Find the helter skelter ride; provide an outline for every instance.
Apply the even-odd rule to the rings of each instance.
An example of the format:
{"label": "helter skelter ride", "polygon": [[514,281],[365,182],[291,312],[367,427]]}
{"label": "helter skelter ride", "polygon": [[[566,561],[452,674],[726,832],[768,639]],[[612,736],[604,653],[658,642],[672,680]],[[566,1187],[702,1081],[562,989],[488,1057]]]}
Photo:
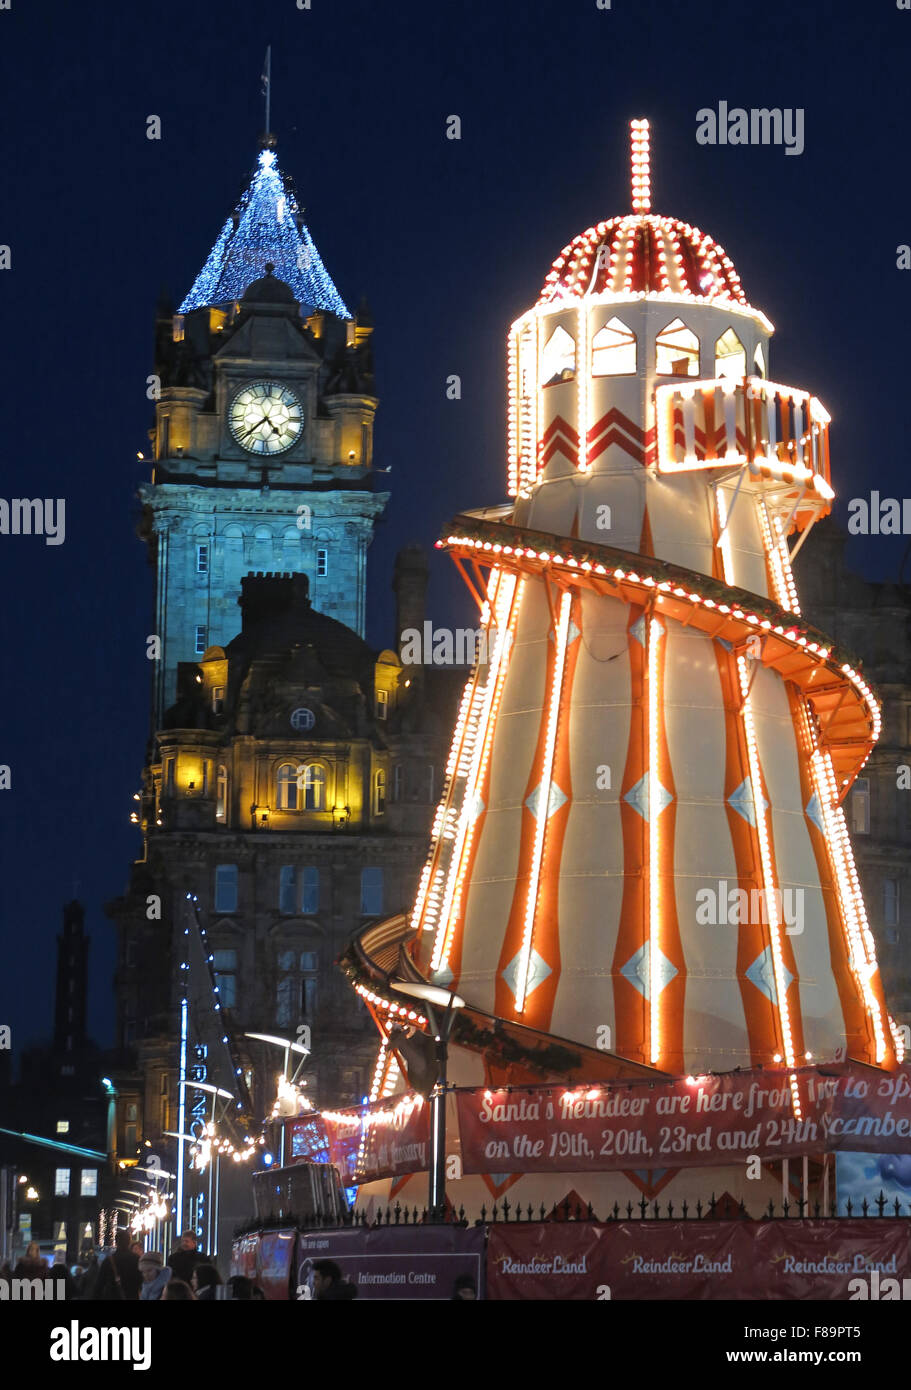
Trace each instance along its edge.
{"label": "helter skelter ride", "polygon": [[[827,413],[815,396],[769,379],[771,322],[748,302],[731,260],[709,236],[684,222],[651,213],[648,122],[632,122],[632,211],[585,230],[560,252],[533,307],[514,323],[508,337],[508,505],[457,515],[439,541],[459,566],[489,631],[486,656],[465,688],[428,858],[412,913],[364,929],[347,964],[382,1033],[372,1099],[408,1089],[408,1060],[391,1027],[404,1019],[389,983],[424,980],[458,991],[468,1005],[456,1017],[449,1080],[473,1086],[722,1072],[760,1066],[780,1069],[844,1056],[884,1069],[901,1061],[902,1042],[887,1009],[841,804],[879,735],[878,702],[854,664],[802,618],[790,562],[816,520],[831,509]],[[744,1190],[742,1166],[728,1169],[461,1178],[448,1192],[470,1209],[507,1191],[516,1202],[559,1200],[570,1190],[603,1209],[606,1199]],[[708,923],[696,904],[733,886],[764,906],[741,922]],[[417,1175],[392,1187],[407,1203],[424,1201],[424,1180]],[[802,905],[802,931],[782,911],[789,895]]]}

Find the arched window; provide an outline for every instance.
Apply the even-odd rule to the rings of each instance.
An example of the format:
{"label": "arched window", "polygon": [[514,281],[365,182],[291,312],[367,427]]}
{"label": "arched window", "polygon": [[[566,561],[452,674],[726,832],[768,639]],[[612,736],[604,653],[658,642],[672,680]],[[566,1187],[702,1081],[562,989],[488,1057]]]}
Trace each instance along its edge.
{"label": "arched window", "polygon": [[715,345],[715,378],[724,377],[742,379],[746,374],[746,356],[744,345],[732,328],[728,328],[719,338]]}
{"label": "arched window", "polygon": [[226,821],[228,793],[228,779],[227,768],[223,765],[219,765],[217,770],[216,783],[216,819],[222,822]]}
{"label": "arched window", "polygon": [[273,558],[273,538],[271,530],[266,526],[257,526],[255,531],[251,561],[253,569],[271,569]]}
{"label": "arched window", "polygon": [[385,770],[381,769],[375,773],[374,788],[374,810],[376,815],[380,815],[384,813],[386,808],[386,774]]}
{"label": "arched window", "polygon": [[285,528],[282,538],[282,563],[283,569],[289,572],[295,572],[301,567],[303,531],[295,527]]}
{"label": "arched window", "polygon": [[612,317],[594,336],[592,343],[592,376],[597,377],[635,374],[637,367],[637,347],[635,334],[617,317]]}
{"label": "arched window", "polygon": [[656,373],[661,375],[680,376],[699,376],[699,339],[678,317],[669,323],[658,335],[656,343]]}
{"label": "arched window", "polygon": [[562,326],[557,326],[542,349],[541,380],[545,386],[573,379],[575,374],[575,341]]}
{"label": "arched window", "polygon": [[754,354],[754,363],[756,374],[764,379],[766,375],[766,370],[763,350],[761,344],[757,344]]}
{"label": "arched window", "polygon": [[297,785],[302,808],[307,811],[321,811],[325,809],[326,793],[326,772],[319,764],[308,764],[298,768]]}

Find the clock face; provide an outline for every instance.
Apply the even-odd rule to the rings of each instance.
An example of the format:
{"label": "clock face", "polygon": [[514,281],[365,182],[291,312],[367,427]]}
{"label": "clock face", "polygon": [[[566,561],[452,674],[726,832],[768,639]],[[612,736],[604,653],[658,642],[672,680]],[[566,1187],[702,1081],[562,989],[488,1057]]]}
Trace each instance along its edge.
{"label": "clock face", "polygon": [[231,402],[228,413],[229,428],[235,441],[249,453],[260,456],[270,456],[284,452],[297,441],[303,428],[304,414],[302,403],[296,393],[287,386],[274,382],[265,381],[250,384],[238,391]]}

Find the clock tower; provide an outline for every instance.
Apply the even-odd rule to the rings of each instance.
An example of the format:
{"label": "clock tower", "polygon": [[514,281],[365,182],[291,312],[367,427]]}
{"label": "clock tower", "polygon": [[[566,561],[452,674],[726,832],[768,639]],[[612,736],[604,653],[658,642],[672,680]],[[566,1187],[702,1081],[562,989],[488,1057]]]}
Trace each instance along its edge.
{"label": "clock tower", "polygon": [[175,697],[178,663],[198,660],[210,647],[226,644],[236,632],[242,580],[249,573],[306,574],[314,608],[364,635],[367,548],[389,495],[373,490],[374,385],[370,318],[365,305],[352,317],[329,276],[306,227],[293,187],[279,169],[269,136],[252,179],[177,314],[163,304],[157,326],[155,371],[149,392],[156,397],[152,480],[139,488],[143,511],[142,529],[156,573],[155,634],[160,640],[153,714],[155,728]]}

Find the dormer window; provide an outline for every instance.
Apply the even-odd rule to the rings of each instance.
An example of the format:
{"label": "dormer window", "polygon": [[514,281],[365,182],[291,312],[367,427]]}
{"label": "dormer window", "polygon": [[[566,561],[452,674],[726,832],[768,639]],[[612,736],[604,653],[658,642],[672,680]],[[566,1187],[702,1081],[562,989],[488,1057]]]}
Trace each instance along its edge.
{"label": "dormer window", "polygon": [[676,377],[699,376],[699,339],[679,318],[674,318],[658,335],[656,342],[656,374]]}
{"label": "dormer window", "polygon": [[375,693],[375,713],[377,720],[384,721],[387,719],[388,709],[388,691],[381,689],[377,689]]}
{"label": "dormer window", "polygon": [[541,370],[541,378],[543,385],[547,386],[572,380],[575,374],[575,342],[571,335],[561,326],[557,326],[545,344],[542,351]]}
{"label": "dormer window", "polygon": [[742,381],[746,373],[746,353],[742,342],[732,328],[728,328],[717,341],[715,347],[715,377],[735,378]]}
{"label": "dormer window", "polygon": [[599,377],[635,374],[637,367],[637,347],[635,334],[617,317],[613,317],[596,332],[592,341],[592,377]]}

